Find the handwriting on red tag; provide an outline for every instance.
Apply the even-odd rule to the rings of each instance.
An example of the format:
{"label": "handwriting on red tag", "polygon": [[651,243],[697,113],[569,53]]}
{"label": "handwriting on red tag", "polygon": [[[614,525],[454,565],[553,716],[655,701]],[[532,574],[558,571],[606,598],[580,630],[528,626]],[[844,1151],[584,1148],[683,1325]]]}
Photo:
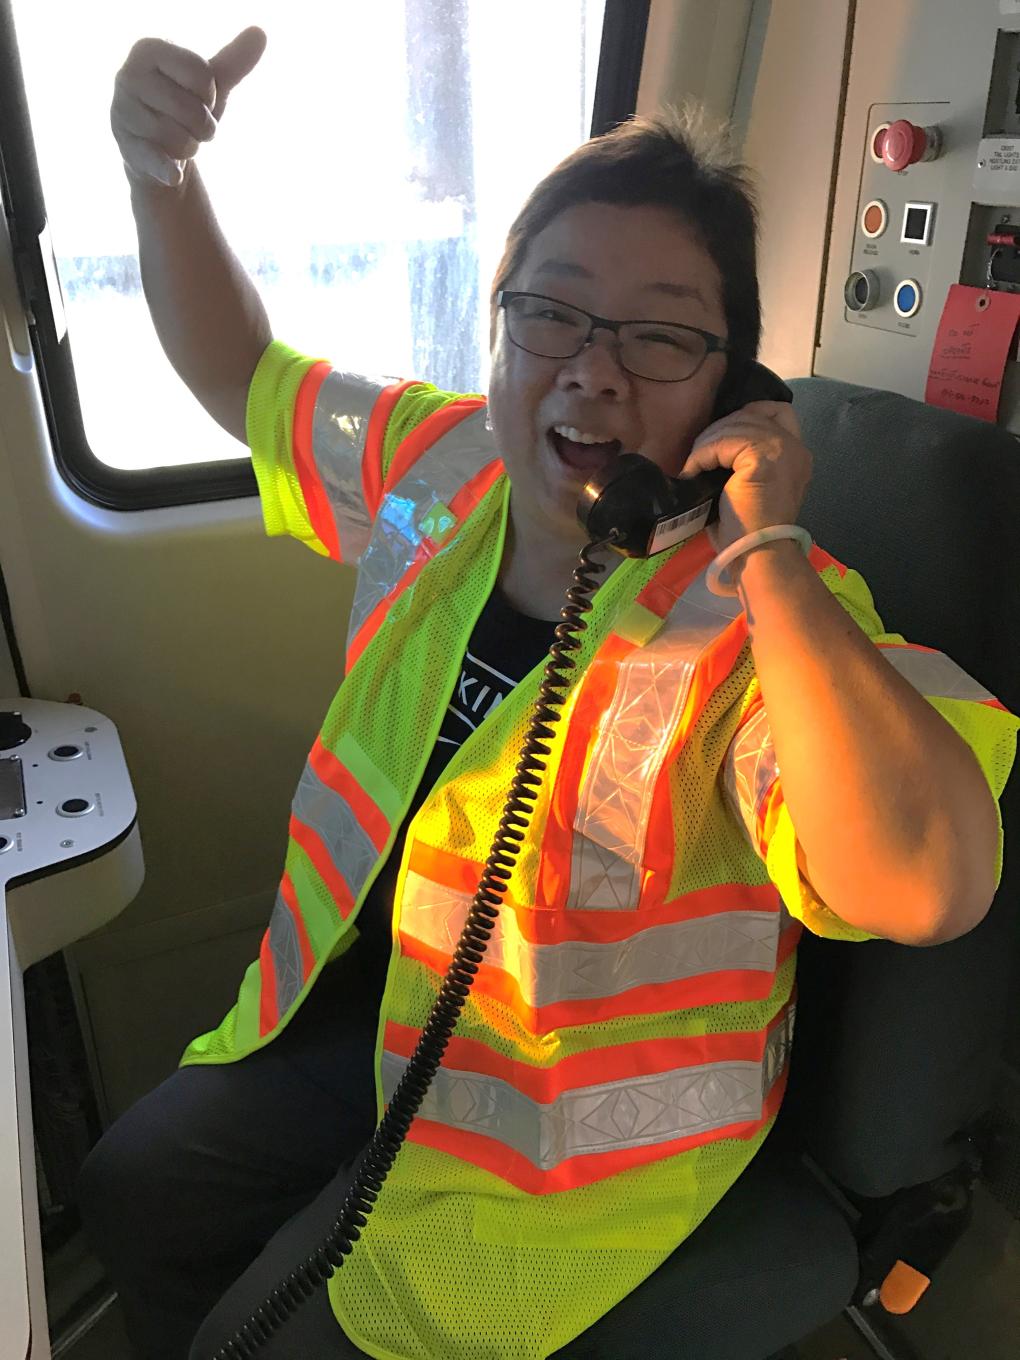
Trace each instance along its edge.
{"label": "handwriting on red tag", "polygon": [[1005,368],[1020,315],[1020,295],[1004,293],[954,283],[950,288],[934,343],[925,394],[925,402],[992,422],[996,422]]}

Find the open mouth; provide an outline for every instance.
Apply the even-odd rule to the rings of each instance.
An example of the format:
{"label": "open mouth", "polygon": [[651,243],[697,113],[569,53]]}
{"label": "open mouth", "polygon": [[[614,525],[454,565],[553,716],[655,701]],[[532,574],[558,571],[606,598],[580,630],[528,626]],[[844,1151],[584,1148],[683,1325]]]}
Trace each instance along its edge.
{"label": "open mouth", "polygon": [[581,438],[572,437],[583,433],[571,428],[569,434],[565,431],[569,427],[558,426],[548,430],[548,438],[558,458],[570,468],[582,474],[590,475],[603,468],[620,454],[623,446],[618,439],[600,440],[586,434]]}

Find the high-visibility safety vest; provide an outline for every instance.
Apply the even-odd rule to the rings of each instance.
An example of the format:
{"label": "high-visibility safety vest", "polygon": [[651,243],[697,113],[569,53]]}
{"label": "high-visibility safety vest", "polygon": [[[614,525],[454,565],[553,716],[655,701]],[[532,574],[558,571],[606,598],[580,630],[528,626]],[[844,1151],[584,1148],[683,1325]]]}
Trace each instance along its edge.
{"label": "high-visibility safety vest", "polygon": [[[587,1328],[662,1263],[719,1200],[761,1146],[782,1099],[794,1023],[795,946],[802,926],[839,939],[870,938],[835,916],[808,883],[782,789],[740,602],[708,592],[704,576],[714,554],[705,532],[657,559],[623,561],[598,589],[534,814],[487,952],[441,1065],[355,1250],[328,1286],[342,1328],[368,1354],[393,1360],[541,1360]],[[478,398],[453,397],[422,384],[379,385],[347,376],[274,343],[260,361],[249,398],[249,432],[268,533],[290,533],[337,561],[360,561],[343,680],[312,749],[294,797],[284,874],[263,946],[222,1026],[191,1044],[183,1062],[234,1061],[273,1039],[294,1013],[326,962],[348,947],[359,909],[391,848],[434,744],[474,623],[495,583],[507,525],[508,485]],[[412,1053],[444,977],[497,826],[543,671],[540,665],[468,736],[409,828],[395,893],[393,949],[377,1027],[376,1080],[380,1116]],[[1017,719],[944,655],[884,632],[863,580],[816,546],[809,559],[826,585],[889,659],[971,744],[998,799],[1015,755]]]}

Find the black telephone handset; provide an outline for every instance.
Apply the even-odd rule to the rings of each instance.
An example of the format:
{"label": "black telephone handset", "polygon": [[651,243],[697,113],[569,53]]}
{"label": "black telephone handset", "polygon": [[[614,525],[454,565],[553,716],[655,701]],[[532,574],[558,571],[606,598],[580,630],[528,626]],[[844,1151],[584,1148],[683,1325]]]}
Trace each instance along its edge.
{"label": "black telephone handset", "polygon": [[[731,469],[716,468],[687,479],[668,477],[655,463],[636,453],[625,453],[586,483],[577,506],[577,516],[592,541],[602,541],[617,533],[613,548],[624,556],[649,557],[689,539],[717,517],[719,499]],[[793,402],[792,390],[773,371],[754,361],[746,361],[739,371],[724,381],[713,417],[714,421],[756,400]]]}

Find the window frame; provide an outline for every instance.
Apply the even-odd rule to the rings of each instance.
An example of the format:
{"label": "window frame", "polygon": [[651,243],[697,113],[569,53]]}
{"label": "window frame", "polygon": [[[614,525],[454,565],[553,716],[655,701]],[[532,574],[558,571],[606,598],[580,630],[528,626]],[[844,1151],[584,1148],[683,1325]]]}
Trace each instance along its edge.
{"label": "window frame", "polygon": [[[109,510],[132,511],[257,496],[259,491],[249,456],[149,469],[119,469],[102,462],[91,449],[85,431],[67,328],[59,338],[50,291],[43,251],[50,249],[47,217],[14,23],[13,0],[0,0],[0,199],[8,221],[21,300],[24,305],[56,468],[78,497]],[[606,0],[595,92],[591,136],[628,117],[635,108],[651,0]]]}

